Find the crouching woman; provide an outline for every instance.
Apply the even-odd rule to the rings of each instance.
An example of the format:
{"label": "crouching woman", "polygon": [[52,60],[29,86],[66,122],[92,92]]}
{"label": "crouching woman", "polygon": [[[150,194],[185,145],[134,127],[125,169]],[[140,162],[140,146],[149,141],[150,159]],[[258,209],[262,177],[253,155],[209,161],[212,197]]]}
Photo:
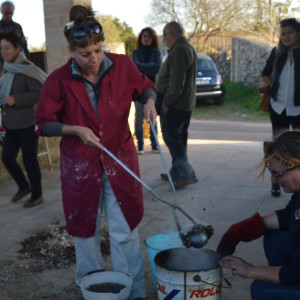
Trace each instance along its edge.
{"label": "crouching woman", "polygon": [[[261,171],[260,176],[263,176],[266,169],[271,173],[271,179],[272,183],[278,183],[283,190],[287,193],[292,193],[291,199],[285,208],[273,212],[263,216],[256,214],[250,218],[231,226],[222,238],[217,250],[225,257],[219,263],[223,267],[232,269],[232,273],[242,277],[255,279],[251,287],[251,296],[253,300],[275,300],[300,299],[300,212],[299,208],[300,202],[300,131],[287,131],[279,135],[273,142],[265,142],[264,147],[265,154],[261,164]],[[256,266],[251,264],[236,256],[231,256],[234,252],[237,245],[240,241],[248,242],[256,239],[264,235],[263,241],[265,253],[269,266]]]}

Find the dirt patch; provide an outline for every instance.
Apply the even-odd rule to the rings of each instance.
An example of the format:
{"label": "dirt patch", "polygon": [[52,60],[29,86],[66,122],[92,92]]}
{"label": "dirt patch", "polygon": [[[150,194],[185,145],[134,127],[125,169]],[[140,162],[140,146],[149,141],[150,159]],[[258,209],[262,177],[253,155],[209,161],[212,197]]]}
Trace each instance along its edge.
{"label": "dirt patch", "polygon": [[[11,300],[41,300],[45,299],[50,300],[77,300],[82,299],[81,293],[79,288],[73,280],[75,264],[75,255],[74,238],[67,233],[65,226],[61,226],[59,223],[55,223],[31,236],[25,239],[20,243],[21,247],[17,252],[15,259],[3,260],[0,263],[0,299]],[[108,230],[106,226],[101,229],[101,250],[105,261],[110,254],[110,244]]]}
{"label": "dirt patch", "polygon": [[[20,259],[32,259],[31,268],[42,271],[45,269],[54,268],[65,268],[76,262],[75,248],[74,243],[74,238],[67,233],[65,226],[53,226],[40,231],[33,236],[30,237],[21,242],[22,248],[18,252]],[[101,231],[101,249],[103,257],[110,256],[110,247],[109,236],[107,227],[104,227]]]}

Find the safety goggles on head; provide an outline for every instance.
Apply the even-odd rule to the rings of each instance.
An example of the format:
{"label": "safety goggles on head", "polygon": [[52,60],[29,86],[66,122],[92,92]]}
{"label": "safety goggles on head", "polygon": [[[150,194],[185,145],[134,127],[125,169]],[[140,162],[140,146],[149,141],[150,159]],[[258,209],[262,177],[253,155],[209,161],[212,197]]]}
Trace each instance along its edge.
{"label": "safety goggles on head", "polygon": [[98,36],[103,35],[103,33],[102,26],[98,23],[94,23],[85,28],[84,27],[80,27],[73,30],[72,35],[72,39],[75,41],[79,42],[84,40],[87,36],[88,35]]}

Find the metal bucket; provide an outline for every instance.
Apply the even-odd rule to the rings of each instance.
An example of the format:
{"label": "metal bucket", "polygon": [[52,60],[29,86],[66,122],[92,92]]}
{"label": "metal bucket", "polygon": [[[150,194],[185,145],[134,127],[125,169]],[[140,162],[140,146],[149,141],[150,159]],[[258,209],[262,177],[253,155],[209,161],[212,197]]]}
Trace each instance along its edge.
{"label": "metal bucket", "polygon": [[175,248],[162,251],[157,254],[154,259],[156,268],[155,271],[157,286],[157,291],[159,300],[168,299],[180,300],[189,299],[196,299],[217,300],[221,300],[221,291],[222,273],[218,263],[221,257],[214,251],[207,249],[183,248]]}
{"label": "metal bucket", "polygon": [[132,283],[132,279],[130,275],[125,273],[110,271],[98,270],[96,271],[90,272],[81,279],[79,283],[82,294],[84,300],[127,300],[130,296]]}

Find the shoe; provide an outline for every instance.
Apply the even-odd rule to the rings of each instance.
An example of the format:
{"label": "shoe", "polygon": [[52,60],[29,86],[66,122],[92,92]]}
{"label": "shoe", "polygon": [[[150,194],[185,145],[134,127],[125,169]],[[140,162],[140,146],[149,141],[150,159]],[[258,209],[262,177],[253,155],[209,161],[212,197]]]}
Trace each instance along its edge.
{"label": "shoe", "polygon": [[12,197],[11,201],[13,202],[16,202],[23,198],[23,197],[31,192],[31,188],[29,187],[26,188],[22,190],[20,190]]}
{"label": "shoe", "polygon": [[41,195],[40,197],[34,200],[32,199],[31,198],[26,201],[23,205],[24,208],[28,208],[36,206],[42,203],[43,202],[43,198]]}
{"label": "shoe", "polygon": [[159,154],[159,150],[156,148],[152,148],[151,153],[158,154]]}
{"label": "shoe", "polygon": [[[169,181],[168,175],[165,173],[161,173],[160,175],[163,180]],[[178,181],[176,180],[175,179],[171,177],[173,182]]]}
{"label": "shoe", "polygon": [[140,155],[144,154],[144,150],[142,149],[140,149],[136,152]]}
{"label": "shoe", "polygon": [[178,180],[174,182],[174,186],[177,190],[178,189],[185,187],[185,186],[193,184],[198,182],[198,179],[196,178],[192,178],[194,179],[178,179]]}
{"label": "shoe", "polygon": [[163,180],[169,181],[168,175],[165,173],[161,173],[160,175]]}
{"label": "shoe", "polygon": [[273,183],[272,186],[271,192],[272,196],[276,197],[280,196],[281,192],[281,191],[280,187],[278,183]]}

